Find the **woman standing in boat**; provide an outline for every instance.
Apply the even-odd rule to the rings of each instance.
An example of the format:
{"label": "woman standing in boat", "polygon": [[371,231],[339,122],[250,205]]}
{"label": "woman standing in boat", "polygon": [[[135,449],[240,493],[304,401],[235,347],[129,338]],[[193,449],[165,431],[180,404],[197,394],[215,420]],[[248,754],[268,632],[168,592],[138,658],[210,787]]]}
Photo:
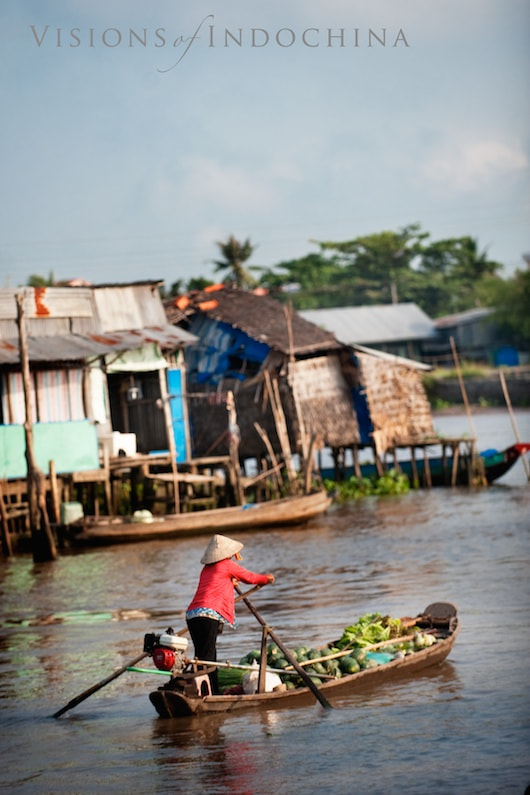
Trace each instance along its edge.
{"label": "woman standing in boat", "polygon": [[[240,554],[243,544],[227,537],[217,534],[212,537],[201,560],[204,565],[196,592],[186,612],[186,620],[194,646],[195,656],[200,660],[216,661],[216,650],[217,638],[225,622],[235,629],[235,611],[234,584],[240,581],[248,584],[259,585],[274,583],[274,574],[258,574],[245,569],[236,562],[242,559]],[[210,677],[212,692],[218,693],[217,667]]]}

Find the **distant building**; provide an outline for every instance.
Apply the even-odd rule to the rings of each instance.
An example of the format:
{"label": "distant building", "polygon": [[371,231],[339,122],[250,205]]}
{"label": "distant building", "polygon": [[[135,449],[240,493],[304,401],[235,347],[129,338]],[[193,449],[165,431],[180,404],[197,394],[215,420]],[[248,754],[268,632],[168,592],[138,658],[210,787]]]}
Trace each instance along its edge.
{"label": "distant building", "polygon": [[498,328],[493,319],[494,310],[490,308],[478,308],[458,313],[441,317],[435,320],[435,325],[440,338],[431,352],[443,363],[443,358],[452,365],[452,357],[450,340],[452,336],[460,357],[469,362],[486,363],[496,366],[517,366],[520,362],[519,352],[515,346],[505,337],[501,335]]}

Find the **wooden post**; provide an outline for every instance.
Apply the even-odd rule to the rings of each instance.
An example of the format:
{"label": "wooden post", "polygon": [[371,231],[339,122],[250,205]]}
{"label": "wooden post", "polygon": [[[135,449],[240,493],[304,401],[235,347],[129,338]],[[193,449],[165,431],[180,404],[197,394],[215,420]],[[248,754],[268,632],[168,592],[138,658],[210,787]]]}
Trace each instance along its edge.
{"label": "wooden post", "polygon": [[[454,362],[462,395],[464,402],[468,418],[474,441],[476,438],[476,433],[472,417],[466,389],[464,384],[454,338],[451,335],[450,341]],[[480,481],[482,485],[487,485],[487,480],[485,476],[484,465],[483,461],[479,456],[477,459],[475,447],[473,444],[472,455],[472,468],[474,473]],[[454,465],[453,472],[454,474]]]}
{"label": "wooden post", "polygon": [[17,321],[19,337],[20,359],[22,372],[25,407],[25,420],[24,424],[26,447],[27,476],[29,515],[32,538],[33,556],[35,562],[53,560],[57,559],[57,552],[48,519],[43,488],[43,474],[37,466],[34,453],[32,416],[33,396],[29,363],[29,359],[23,301],[25,296],[21,293],[16,293],[17,309]]}
{"label": "wooden post", "polygon": [[452,452],[453,456],[452,461],[452,467],[451,486],[455,486],[456,484],[458,470],[459,456],[459,443],[453,443],[452,448]]}
{"label": "wooden post", "polygon": [[57,476],[55,464],[54,460],[49,460],[49,467],[50,488],[51,496],[51,501],[53,509],[53,517],[55,524],[60,524],[60,500]]}
{"label": "wooden post", "polygon": [[373,447],[374,460],[378,477],[382,477],[384,474],[384,469],[381,461],[377,452],[377,448],[374,442]]}
{"label": "wooden post", "polygon": [[412,444],[410,449],[411,457],[411,464],[413,480],[413,488],[417,488],[419,485],[418,471],[417,468],[415,454],[415,448]]}
{"label": "wooden post", "polygon": [[[504,372],[500,369],[499,375],[503,392],[508,409],[513,430],[517,442],[521,444],[521,439],[513,411],[511,401],[507,387]],[[527,479],[527,481],[530,481],[530,466],[525,454],[521,456]]]}
{"label": "wooden post", "polygon": [[12,557],[12,548],[8,518],[7,509],[4,500],[4,496],[1,484],[0,485],[0,513],[2,532],[2,548],[3,554],[7,557]]}
{"label": "wooden post", "polygon": [[309,494],[311,490],[311,483],[313,468],[313,464],[314,450],[316,443],[316,434],[312,434],[310,441],[309,447],[306,458],[304,464],[305,471],[304,490],[306,494]]}
{"label": "wooden post", "polygon": [[424,462],[425,482],[427,487],[430,488],[432,487],[432,480],[429,460],[427,452],[427,447],[424,447]]}
{"label": "wooden post", "polygon": [[354,444],[352,448],[352,452],[354,469],[355,476],[360,479],[362,475],[359,459],[359,452],[358,445]]}
{"label": "wooden post", "polygon": [[275,422],[276,428],[286,467],[290,485],[293,492],[297,493],[297,478],[293,463],[286,423],[285,416],[281,402],[278,384],[276,380],[272,381],[270,374],[266,369],[264,375],[272,411]]}
{"label": "wooden post", "polygon": [[265,445],[270,458],[272,467],[274,471],[274,476],[276,480],[278,488],[277,496],[281,496],[282,480],[280,473],[280,466],[275,455],[271,442],[265,430],[256,422],[254,422],[254,427],[262,439]]}
{"label": "wooden post", "polygon": [[261,654],[259,670],[257,693],[264,693],[266,690],[267,654],[267,647],[268,627],[263,625],[261,643]]}
{"label": "wooden post", "polygon": [[227,394],[226,405],[226,409],[228,413],[228,423],[229,449],[231,464],[231,471],[233,479],[233,483],[236,499],[236,503],[241,506],[244,502],[244,496],[241,481],[239,454],[239,427],[237,423],[237,414],[233,392],[229,390]]}

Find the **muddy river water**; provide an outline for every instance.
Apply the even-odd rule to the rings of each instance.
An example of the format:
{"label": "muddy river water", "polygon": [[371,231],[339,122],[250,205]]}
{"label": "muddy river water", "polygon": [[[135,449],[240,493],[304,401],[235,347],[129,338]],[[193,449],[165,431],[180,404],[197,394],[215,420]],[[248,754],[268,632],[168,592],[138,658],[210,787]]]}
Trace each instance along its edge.
{"label": "muddy river water", "polygon": [[[286,645],[322,644],[340,636],[344,627],[368,612],[414,615],[434,600],[452,601],[458,606],[462,628],[450,658],[440,667],[368,692],[344,698],[330,711],[318,706],[178,721],[160,720],[146,697],[160,678],[128,672],[55,721],[50,716],[68,701],[141,653],[145,632],[184,628],[184,611],[196,585],[205,538],[137,544],[61,555],[56,562],[36,565],[27,555],[0,562],[0,745],[2,756],[0,790],[13,793],[146,793],[265,795],[272,793],[386,793],[523,794],[530,781],[529,613],[530,487],[520,460],[510,473],[490,488],[420,490],[399,497],[371,498],[330,509],[325,516],[304,528],[242,534],[244,565],[258,571],[275,571],[277,582],[256,594],[252,601]],[[219,658],[236,660],[259,643],[260,627],[243,605],[238,607],[238,631],[225,630],[218,644]],[[513,442],[513,430],[506,412],[489,411],[474,417],[480,447],[501,447]],[[468,432],[465,416],[436,417],[435,428],[448,435]],[[522,440],[530,442],[530,411],[520,409],[515,416]]]}

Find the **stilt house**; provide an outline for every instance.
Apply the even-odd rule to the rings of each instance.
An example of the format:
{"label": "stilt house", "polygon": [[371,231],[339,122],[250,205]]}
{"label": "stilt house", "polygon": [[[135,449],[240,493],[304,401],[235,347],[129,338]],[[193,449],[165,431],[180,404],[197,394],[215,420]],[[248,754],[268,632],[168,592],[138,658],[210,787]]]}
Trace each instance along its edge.
{"label": "stilt house", "polygon": [[[167,400],[168,388],[179,392],[184,379],[183,348],[195,340],[187,331],[168,324],[159,291],[160,282],[142,282],[133,284],[74,287],[0,289],[0,480],[13,481],[27,477],[25,425],[27,417],[32,428],[36,464],[46,477],[52,468],[56,474],[68,476],[73,482],[104,480],[108,488],[108,460],[155,451],[174,451],[175,458],[185,460],[189,452],[189,436],[186,416],[181,403]],[[23,378],[26,363],[28,378]]]}
{"label": "stilt house", "polygon": [[[356,346],[345,346],[333,336],[269,296],[217,285],[211,288],[164,302],[168,320],[190,331],[200,342],[184,350],[189,388],[188,402],[194,455],[205,455],[227,450],[233,432],[238,434],[240,459],[259,458],[272,452],[280,456],[294,452],[305,460],[310,450],[326,447],[334,449],[373,447],[379,457],[389,448],[433,435],[432,417],[420,374],[425,367],[414,362]],[[230,428],[224,398],[229,392],[235,396],[237,428]]]}

